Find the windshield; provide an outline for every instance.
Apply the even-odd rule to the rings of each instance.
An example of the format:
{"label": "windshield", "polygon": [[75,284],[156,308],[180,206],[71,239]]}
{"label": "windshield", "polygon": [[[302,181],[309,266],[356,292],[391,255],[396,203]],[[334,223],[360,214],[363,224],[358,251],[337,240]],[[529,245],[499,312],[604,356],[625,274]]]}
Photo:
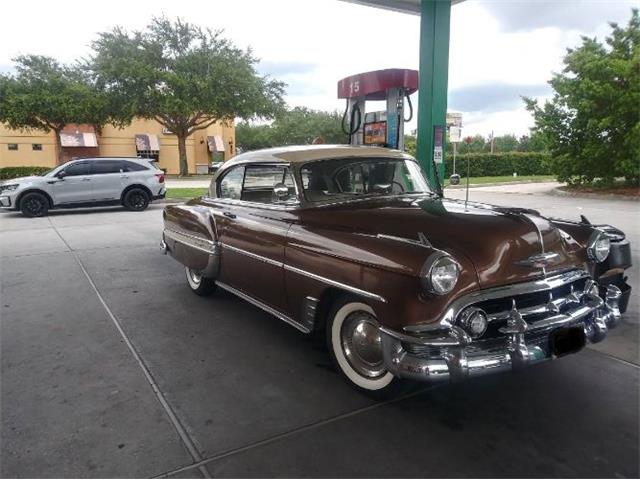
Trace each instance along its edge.
{"label": "windshield", "polygon": [[304,165],[300,170],[305,198],[310,202],[320,202],[328,200],[339,199],[369,195],[397,195],[409,193],[432,193],[419,166],[415,161],[402,159],[387,159],[383,158],[365,159],[341,159],[318,161]]}

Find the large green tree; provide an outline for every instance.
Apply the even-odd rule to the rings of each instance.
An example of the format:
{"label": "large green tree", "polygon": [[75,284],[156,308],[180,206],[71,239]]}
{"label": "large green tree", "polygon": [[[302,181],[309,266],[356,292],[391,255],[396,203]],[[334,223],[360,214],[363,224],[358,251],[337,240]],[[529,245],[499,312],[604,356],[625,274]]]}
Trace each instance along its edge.
{"label": "large green tree", "polygon": [[103,87],[136,115],[156,120],[178,137],[181,176],[188,174],[186,147],[186,138],[198,130],[204,129],[216,122],[233,122],[235,118],[273,117],[283,107],[284,84],[257,73],[255,67],[257,60],[249,50],[242,50],[222,36],[222,32],[205,29],[178,19],[174,21],[162,17],[153,19],[145,31],[129,32],[119,28],[100,34],[92,46],[95,52],[90,61],[97,83]]}
{"label": "large green tree", "polygon": [[325,143],[345,143],[346,137],[341,127],[341,114],[337,112],[329,112],[310,109],[303,107],[294,107],[279,114],[271,124],[252,124],[248,122],[241,122],[236,127],[236,142],[244,151],[283,145],[311,144],[315,139],[321,139]]}
{"label": "large green tree", "polygon": [[541,106],[531,99],[525,98],[526,106],[533,114],[535,121],[534,131],[541,134],[552,155],[552,167],[560,180],[575,183],[592,182],[596,178],[611,182],[616,177],[624,177],[637,183],[640,176],[640,18],[637,9],[633,9],[631,19],[625,28],[611,22],[611,32],[604,44],[595,39],[583,37],[581,45],[575,49],[569,49],[564,59],[564,68],[562,72],[554,75],[550,83],[554,91],[553,99]]}
{"label": "large green tree", "polygon": [[28,55],[15,58],[16,74],[0,75],[0,121],[15,129],[36,129],[55,133],[56,153],[58,163],[62,162],[62,152],[60,140],[60,134],[65,125],[71,123],[86,123],[94,125],[99,130],[107,122],[114,121],[109,100],[105,93],[97,88],[79,67],[62,65],[50,57]]}

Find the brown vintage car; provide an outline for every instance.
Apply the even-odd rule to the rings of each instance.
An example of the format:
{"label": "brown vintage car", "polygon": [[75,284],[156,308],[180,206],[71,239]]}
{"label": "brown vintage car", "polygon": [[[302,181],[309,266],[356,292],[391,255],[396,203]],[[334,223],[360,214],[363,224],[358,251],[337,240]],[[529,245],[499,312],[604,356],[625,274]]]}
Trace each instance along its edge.
{"label": "brown vintage car", "polygon": [[584,217],[578,221],[545,218],[534,210],[502,207],[447,199],[430,188],[417,162],[405,153],[384,148],[317,145],[271,149],[243,154],[225,163],[217,173],[206,196],[165,208],[162,249],[185,266],[188,285],[198,295],[210,294],[217,286],[233,293],[307,334],[325,330],[330,355],[345,378],[360,389],[378,394],[395,388],[401,379],[427,380],[456,379],[518,368],[580,350],[588,342],[599,342],[619,323],[631,293],[623,272],[631,265],[630,246],[623,233],[611,226],[590,224]]}

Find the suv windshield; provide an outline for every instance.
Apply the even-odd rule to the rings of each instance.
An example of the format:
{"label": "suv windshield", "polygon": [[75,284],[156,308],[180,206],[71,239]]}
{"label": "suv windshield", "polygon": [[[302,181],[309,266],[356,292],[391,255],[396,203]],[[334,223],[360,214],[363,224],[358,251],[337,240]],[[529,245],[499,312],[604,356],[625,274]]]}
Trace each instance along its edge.
{"label": "suv windshield", "polygon": [[431,193],[429,186],[417,163],[411,160],[378,158],[370,159],[341,159],[318,161],[304,165],[301,169],[301,175],[305,197],[309,202],[318,202],[335,199],[367,195],[397,195],[409,193]]}

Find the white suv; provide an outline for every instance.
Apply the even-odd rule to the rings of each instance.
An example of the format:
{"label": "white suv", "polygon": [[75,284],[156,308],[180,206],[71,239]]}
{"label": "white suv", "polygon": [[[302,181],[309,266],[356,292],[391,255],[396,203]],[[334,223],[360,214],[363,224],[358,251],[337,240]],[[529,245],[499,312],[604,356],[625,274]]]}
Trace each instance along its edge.
{"label": "white suv", "polygon": [[16,178],[0,182],[0,208],[19,210],[27,217],[38,217],[46,215],[49,209],[121,204],[129,210],[138,211],[145,210],[150,202],[154,199],[164,198],[166,192],[163,172],[146,160],[137,158],[87,158],[68,162],[40,176]]}

